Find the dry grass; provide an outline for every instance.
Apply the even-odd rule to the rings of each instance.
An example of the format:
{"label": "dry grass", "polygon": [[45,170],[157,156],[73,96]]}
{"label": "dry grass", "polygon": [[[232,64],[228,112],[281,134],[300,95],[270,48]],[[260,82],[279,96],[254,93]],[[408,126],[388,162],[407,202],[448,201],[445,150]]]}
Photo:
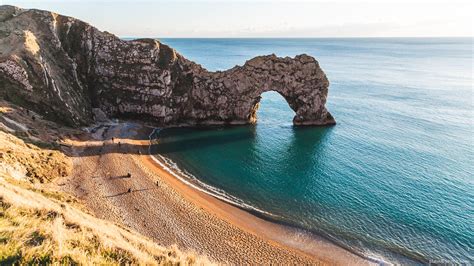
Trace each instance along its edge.
{"label": "dry grass", "polygon": [[83,264],[124,264],[169,265],[182,264],[186,265],[199,264],[211,264],[206,258],[179,251],[176,247],[165,248],[158,245],[140,235],[106,221],[94,217],[76,207],[74,203],[67,203],[63,200],[69,196],[62,198],[55,192],[55,198],[50,198],[48,193],[36,191],[27,188],[25,182],[21,185],[16,181],[11,180],[4,176],[0,176],[0,264],[44,264],[48,263]]}
{"label": "dry grass", "polygon": [[33,112],[1,100],[0,101],[0,171],[9,176],[19,179],[25,179],[31,182],[37,182],[42,183],[50,181],[56,178],[69,175],[72,169],[72,163],[70,159],[59,150],[59,141],[63,134],[70,134],[77,131],[62,127],[52,122],[44,120],[39,116]]}
{"label": "dry grass", "polygon": [[9,113],[13,111],[14,110],[10,107],[6,106],[0,106],[0,113]]}
{"label": "dry grass", "polygon": [[74,133],[74,130],[60,127],[54,123],[43,120],[31,111],[0,101],[0,265],[47,264],[108,264],[122,264],[169,265],[182,264],[186,265],[197,264],[211,264],[206,258],[183,252],[174,247],[163,247],[136,233],[110,222],[94,217],[72,196],[53,190],[42,184],[61,176],[68,176],[72,168],[71,159],[53,147],[57,140],[64,134]]}
{"label": "dry grass", "polygon": [[67,176],[70,174],[72,167],[72,161],[62,153],[56,150],[42,149],[33,144],[27,143],[12,134],[0,131],[0,172],[8,173],[11,176],[20,179],[26,179],[33,183],[34,182],[38,182],[43,183],[62,176]]}

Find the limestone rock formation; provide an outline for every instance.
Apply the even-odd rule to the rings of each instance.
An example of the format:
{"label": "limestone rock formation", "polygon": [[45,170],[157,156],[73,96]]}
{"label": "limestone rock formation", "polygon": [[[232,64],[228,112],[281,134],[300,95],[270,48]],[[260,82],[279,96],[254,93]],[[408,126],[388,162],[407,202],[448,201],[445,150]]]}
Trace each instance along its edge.
{"label": "limestone rock formation", "polygon": [[257,57],[226,71],[210,72],[179,54],[173,49],[153,39],[123,40],[107,32],[103,32],[80,20],[41,10],[25,10],[10,6],[0,6],[0,97],[35,110],[47,118],[75,126],[83,125],[92,122],[93,108],[100,108],[108,117],[129,117],[150,121],[162,126],[185,125],[238,124],[255,123],[260,96],[263,92],[273,90],[278,92],[284,97],[296,114],[293,121],[295,125],[326,125],[336,123],[325,107],[328,91],[329,81],[316,60],[309,55],[300,55],[293,58],[280,58],[273,55]]}

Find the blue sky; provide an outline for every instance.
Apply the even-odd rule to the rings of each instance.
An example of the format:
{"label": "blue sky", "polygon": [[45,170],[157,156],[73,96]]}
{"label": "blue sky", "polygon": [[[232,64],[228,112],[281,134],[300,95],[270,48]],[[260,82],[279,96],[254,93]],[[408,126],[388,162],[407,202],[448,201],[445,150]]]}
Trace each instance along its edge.
{"label": "blue sky", "polygon": [[0,0],[0,4],[8,4],[26,8],[40,8],[75,17],[90,23],[102,30],[106,30],[122,37],[272,37],[376,37],[473,36],[473,1],[410,1],[406,0],[392,1],[334,1],[330,2],[318,1],[204,1],[200,0],[192,1],[123,1],[66,0],[32,1],[18,1]]}

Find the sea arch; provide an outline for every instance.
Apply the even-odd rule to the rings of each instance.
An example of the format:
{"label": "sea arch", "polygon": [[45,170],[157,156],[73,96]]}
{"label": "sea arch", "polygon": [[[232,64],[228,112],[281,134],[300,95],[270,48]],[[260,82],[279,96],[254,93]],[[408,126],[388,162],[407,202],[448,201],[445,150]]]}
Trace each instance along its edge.
{"label": "sea arch", "polygon": [[[293,58],[287,57],[283,58],[273,55],[256,57],[248,61],[242,66],[237,66],[226,71],[199,73],[200,77],[194,85],[193,94],[194,104],[191,112],[196,115],[200,123],[208,123],[251,124],[257,122],[257,112],[262,93],[270,91],[276,91],[284,98],[290,107],[295,113],[293,120],[293,125],[326,125],[335,124],[335,120],[325,107],[329,85],[329,81],[317,62],[313,57],[306,55],[300,55]],[[208,108],[202,108],[210,105],[214,105],[210,113]]]}

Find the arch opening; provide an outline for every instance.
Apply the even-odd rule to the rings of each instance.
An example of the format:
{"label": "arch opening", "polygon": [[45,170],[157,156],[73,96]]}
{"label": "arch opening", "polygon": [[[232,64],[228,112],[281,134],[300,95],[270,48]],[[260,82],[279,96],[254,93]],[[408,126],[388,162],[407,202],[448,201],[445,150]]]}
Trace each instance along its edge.
{"label": "arch opening", "polygon": [[259,96],[256,104],[255,105],[253,118],[255,119],[254,123],[265,124],[272,124],[291,123],[296,113],[291,107],[286,98],[277,91],[272,90],[264,92]]}

